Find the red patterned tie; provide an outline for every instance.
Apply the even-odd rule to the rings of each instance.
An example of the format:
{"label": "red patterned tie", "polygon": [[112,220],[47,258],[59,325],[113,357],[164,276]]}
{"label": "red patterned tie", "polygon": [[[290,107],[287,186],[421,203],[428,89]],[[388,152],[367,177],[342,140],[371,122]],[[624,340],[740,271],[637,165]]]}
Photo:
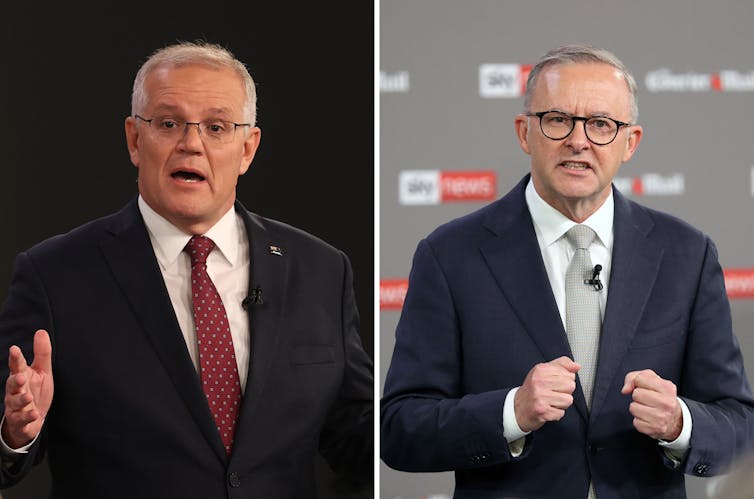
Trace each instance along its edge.
{"label": "red patterned tie", "polygon": [[205,394],[227,454],[230,455],[242,396],[231,334],[225,308],[215,286],[207,273],[206,259],[216,245],[212,240],[204,236],[193,236],[185,248],[191,259],[192,269],[191,273],[193,309],[199,352],[201,379]]}

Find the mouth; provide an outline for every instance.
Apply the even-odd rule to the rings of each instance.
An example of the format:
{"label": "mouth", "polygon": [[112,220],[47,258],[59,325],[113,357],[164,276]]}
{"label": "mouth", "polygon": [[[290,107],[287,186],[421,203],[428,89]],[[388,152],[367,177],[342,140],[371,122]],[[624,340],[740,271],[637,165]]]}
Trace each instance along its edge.
{"label": "mouth", "polygon": [[180,181],[190,183],[196,183],[204,181],[205,177],[195,172],[186,170],[179,170],[172,173],[171,176],[173,178]]}
{"label": "mouth", "polygon": [[565,161],[558,164],[568,170],[577,171],[583,171],[591,169],[591,167],[588,162],[572,161]]}

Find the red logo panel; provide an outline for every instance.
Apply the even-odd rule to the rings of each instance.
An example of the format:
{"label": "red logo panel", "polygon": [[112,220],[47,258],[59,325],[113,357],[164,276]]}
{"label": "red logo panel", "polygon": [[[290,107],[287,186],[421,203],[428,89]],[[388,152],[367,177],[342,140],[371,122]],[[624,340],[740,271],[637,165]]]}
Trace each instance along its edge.
{"label": "red logo panel", "polygon": [[737,269],[724,269],[724,276],[727,294],[730,299],[749,299],[754,298],[754,268],[745,269],[739,268]]}
{"label": "red logo panel", "polygon": [[408,286],[408,279],[382,279],[380,282],[380,310],[400,310],[403,305]]}
{"label": "red logo panel", "polygon": [[494,171],[443,171],[440,176],[441,202],[464,201],[483,201],[494,200],[496,193],[496,175]]}

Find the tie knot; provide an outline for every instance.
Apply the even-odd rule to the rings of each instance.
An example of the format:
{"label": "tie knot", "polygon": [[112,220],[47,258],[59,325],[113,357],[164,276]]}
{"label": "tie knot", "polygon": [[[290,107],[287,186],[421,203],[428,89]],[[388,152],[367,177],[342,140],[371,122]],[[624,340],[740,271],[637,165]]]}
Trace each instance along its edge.
{"label": "tie knot", "polygon": [[571,243],[578,249],[588,249],[597,234],[589,227],[585,225],[577,224],[567,231],[566,236]]}
{"label": "tie knot", "polygon": [[194,235],[190,240],[184,249],[190,256],[192,266],[198,263],[205,264],[209,254],[215,247],[215,243],[209,238],[202,235],[198,236]]}

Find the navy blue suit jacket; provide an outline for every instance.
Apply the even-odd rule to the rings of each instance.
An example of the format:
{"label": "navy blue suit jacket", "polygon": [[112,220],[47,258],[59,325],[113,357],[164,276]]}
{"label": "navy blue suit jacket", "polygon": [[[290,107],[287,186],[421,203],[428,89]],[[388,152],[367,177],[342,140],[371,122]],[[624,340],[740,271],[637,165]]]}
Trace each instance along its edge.
{"label": "navy blue suit jacket", "polygon": [[[550,286],[524,195],[528,175],[505,197],[476,212],[443,225],[418,244],[409,279],[409,287],[396,333],[396,344],[385,383],[381,412],[381,456],[388,466],[405,471],[455,471],[457,498],[586,498],[589,481],[593,480],[598,498],[685,497],[683,472],[702,476],[720,472],[739,451],[752,445],[754,437],[754,404],[737,342],[732,332],[730,310],[714,245],[705,235],[674,217],[640,206],[614,191],[615,207],[612,267],[591,411],[587,410],[582,390],[577,386],[573,403],[561,421],[548,423],[527,437],[523,455],[513,458],[504,437],[502,408],[507,392],[522,383],[533,365],[572,354]],[[620,393],[627,372],[649,368],[676,385],[694,420],[689,452],[677,469],[654,440],[634,430],[629,409],[630,397]]]}
{"label": "navy blue suit jacket", "polygon": [[[295,228],[251,214],[237,202],[236,210],[243,218],[250,241],[250,287],[261,287],[263,303],[249,305],[251,363],[232,454],[226,457],[195,368],[189,355],[135,199],[120,212],[45,241],[18,256],[9,296],[0,314],[0,367],[3,380],[7,374],[8,346],[18,343],[29,361],[32,357],[31,338],[38,327],[50,331],[53,348],[54,400],[41,434],[26,460],[0,466],[0,484],[7,486],[19,481],[46,451],[52,478],[53,498],[307,498],[315,495],[313,462],[316,451],[321,452],[336,470],[368,476],[373,466],[373,389],[372,362],[361,346],[349,264],[344,254],[318,239]],[[270,246],[280,247],[283,255],[271,253]]]}

